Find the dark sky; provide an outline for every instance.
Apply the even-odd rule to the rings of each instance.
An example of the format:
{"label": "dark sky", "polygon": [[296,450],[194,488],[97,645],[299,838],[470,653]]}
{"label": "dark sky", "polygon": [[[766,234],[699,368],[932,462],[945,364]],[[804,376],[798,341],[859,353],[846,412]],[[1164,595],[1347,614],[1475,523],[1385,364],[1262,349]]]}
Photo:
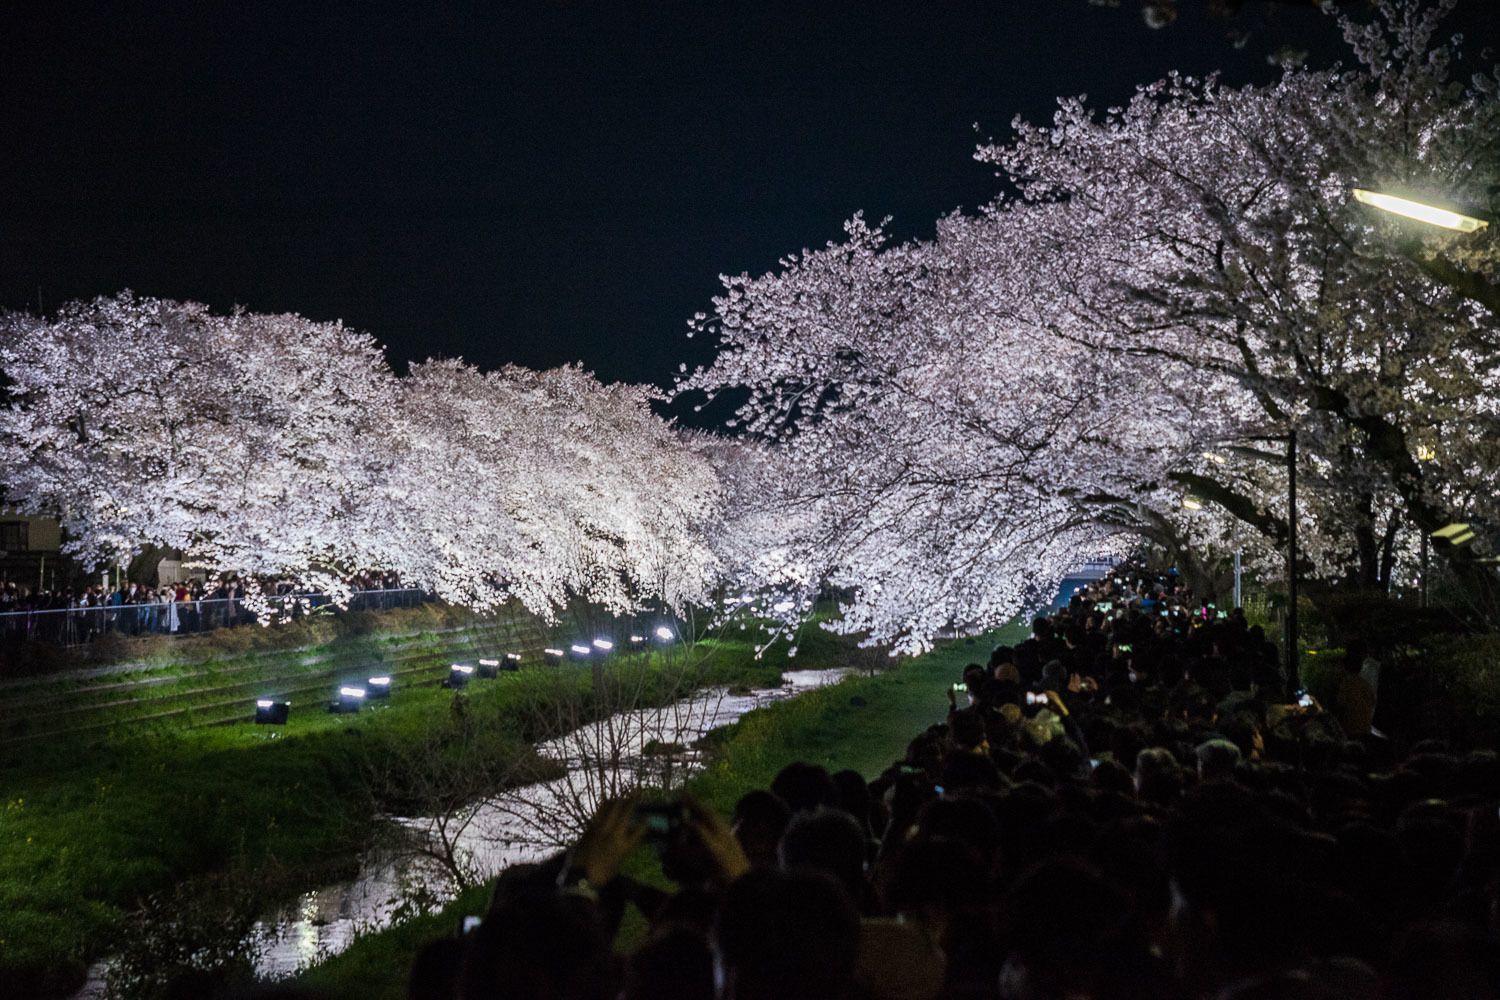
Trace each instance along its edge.
{"label": "dark sky", "polygon": [[[684,339],[686,317],[709,306],[720,272],[769,271],[783,253],[825,243],[854,210],[894,217],[898,236],[929,235],[937,215],[983,203],[997,190],[991,170],[971,160],[978,134],[1006,137],[1013,115],[1049,119],[1056,95],[1085,92],[1104,105],[1174,68],[1197,74],[1218,67],[1233,83],[1269,80],[1266,54],[1288,39],[1324,63],[1338,51],[1330,18],[1289,6],[1251,3],[1232,25],[1253,32],[1241,51],[1225,41],[1225,25],[1183,0],[1183,18],[1167,31],[1145,28],[1136,0],[1112,10],[1076,0],[743,3],[715,0],[676,3],[495,0],[466,9],[422,2],[274,3],[23,3],[0,16],[0,306],[33,309],[129,287],[143,294],[346,321],[386,343],[394,367],[434,354],[459,355],[487,369],[510,361],[539,368],[579,359],[605,379],[667,383],[678,361],[701,362],[709,346]],[[1490,0],[1466,0],[1472,18]]]}

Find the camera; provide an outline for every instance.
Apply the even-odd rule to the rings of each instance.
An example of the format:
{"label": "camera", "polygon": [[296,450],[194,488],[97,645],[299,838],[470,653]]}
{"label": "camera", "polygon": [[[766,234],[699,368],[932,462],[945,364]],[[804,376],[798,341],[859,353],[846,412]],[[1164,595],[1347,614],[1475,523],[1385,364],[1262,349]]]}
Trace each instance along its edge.
{"label": "camera", "polygon": [[665,841],[673,839],[681,828],[684,817],[684,810],[679,802],[640,805],[637,809],[636,816],[646,827],[646,840],[651,841]]}

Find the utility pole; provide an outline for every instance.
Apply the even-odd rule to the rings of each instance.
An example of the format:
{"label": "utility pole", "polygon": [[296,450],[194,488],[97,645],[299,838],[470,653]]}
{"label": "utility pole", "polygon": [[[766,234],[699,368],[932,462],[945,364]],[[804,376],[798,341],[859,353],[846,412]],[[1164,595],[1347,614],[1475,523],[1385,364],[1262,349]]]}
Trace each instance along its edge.
{"label": "utility pole", "polygon": [[1286,650],[1287,680],[1290,690],[1294,692],[1301,689],[1298,667],[1298,636],[1297,613],[1298,596],[1297,549],[1296,462],[1296,432],[1294,428],[1288,432],[1287,445],[1288,485],[1288,552],[1287,556],[1288,606],[1285,620],[1284,639]]}

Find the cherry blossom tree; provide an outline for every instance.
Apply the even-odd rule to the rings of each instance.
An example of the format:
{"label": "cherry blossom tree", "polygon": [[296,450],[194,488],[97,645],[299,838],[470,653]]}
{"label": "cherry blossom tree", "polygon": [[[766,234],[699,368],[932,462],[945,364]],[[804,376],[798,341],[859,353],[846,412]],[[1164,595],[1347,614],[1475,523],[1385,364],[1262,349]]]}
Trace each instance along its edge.
{"label": "cherry blossom tree", "polygon": [[[1112,532],[1237,545],[1269,567],[1286,538],[1286,439],[1297,436],[1303,571],[1383,587],[1414,536],[1455,520],[1495,524],[1496,281],[1493,230],[1459,239],[1377,213],[1349,198],[1351,187],[1441,191],[1463,203],[1480,200],[1497,177],[1497,83],[1493,74],[1453,83],[1454,52],[1433,40],[1448,3],[1427,4],[1386,2],[1372,25],[1344,24],[1359,69],[1286,72],[1274,86],[1236,89],[1175,76],[1140,89],[1128,106],[1095,114],[1083,98],[1064,100],[1050,128],[1016,122],[1013,141],[982,146],[978,158],[999,165],[1016,189],[975,215],[943,219],[933,241],[894,246],[856,215],[845,242],[785,259],[776,274],[724,278],[726,291],[693,326],[721,341],[717,360],[679,382],[679,392],[748,392],[730,424],[749,439],[736,519],[765,540],[739,543],[763,578],[823,579],[858,588],[846,621],[918,647],[944,622],[995,622],[1020,609],[1018,577],[1046,583]],[[1494,578],[1462,558],[1454,566],[1478,594],[1494,593]],[[1207,513],[1183,510],[1187,494]]]}
{"label": "cherry blossom tree", "polygon": [[204,306],[137,297],[127,294],[66,306],[53,323],[22,315],[6,317],[0,363],[7,380],[7,403],[0,415],[0,462],[8,503],[59,517],[68,533],[68,549],[86,563],[121,563],[146,544],[181,547],[216,571],[334,576],[351,538],[341,524],[349,506],[371,486],[358,446],[390,393],[391,377],[373,340],[336,324],[315,324],[296,316],[211,315]]}
{"label": "cherry blossom tree", "polygon": [[71,552],[86,564],[119,563],[147,544],[178,548],[215,574],[289,577],[336,595],[362,570],[390,570],[452,602],[487,608],[513,599],[545,615],[578,598],[614,611],[703,600],[718,568],[705,536],[718,515],[719,483],[705,456],[650,410],[652,389],[603,384],[576,366],[538,373],[512,367],[487,375],[456,361],[428,361],[397,379],[372,338],[341,326],[285,315],[213,315],[203,306],[123,295],[66,306],[53,322],[17,314],[0,323],[0,367],[9,383],[0,418],[0,476],[8,503],[61,518]]}

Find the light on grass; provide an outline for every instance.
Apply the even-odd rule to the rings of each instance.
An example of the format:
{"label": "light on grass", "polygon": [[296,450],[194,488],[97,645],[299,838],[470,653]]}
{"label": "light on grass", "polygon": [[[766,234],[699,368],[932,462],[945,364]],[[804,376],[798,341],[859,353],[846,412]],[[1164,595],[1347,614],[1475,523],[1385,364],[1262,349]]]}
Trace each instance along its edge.
{"label": "light on grass", "polygon": [[570,653],[576,658],[585,659],[589,657],[592,651],[591,647],[584,645],[574,644],[570,646]]}
{"label": "light on grass", "polygon": [[657,628],[655,633],[658,639],[662,641],[672,641],[675,637],[675,633],[668,627],[663,626]]}
{"label": "light on grass", "polygon": [[519,671],[522,658],[520,653],[509,653],[504,657],[504,661],[501,665],[501,669],[508,671]]}
{"label": "light on grass", "polygon": [[552,648],[546,648],[544,651],[544,663],[550,666],[556,666],[560,665],[565,654],[562,649]]}
{"label": "light on grass", "polygon": [[1469,234],[1488,225],[1487,221],[1393,195],[1354,188],[1351,192],[1357,201],[1390,213],[1439,227]]}
{"label": "light on grass", "polygon": [[288,719],[290,705],[290,701],[278,701],[266,698],[256,700],[256,711],[254,721],[256,725],[285,725]]}
{"label": "light on grass", "polygon": [[632,634],[629,639],[631,646],[638,646],[646,642],[646,637],[636,634]]}
{"label": "light on grass", "polygon": [[614,643],[608,640],[600,638],[593,639],[593,646],[603,651],[612,650]]}
{"label": "light on grass", "polygon": [[475,666],[455,663],[450,665],[450,673],[443,686],[453,689],[460,689],[466,686],[471,676],[475,671]]}
{"label": "light on grass", "polygon": [[346,684],[338,689],[338,697],[330,703],[328,711],[333,714],[353,714],[358,713],[367,693],[365,688]]}
{"label": "light on grass", "polygon": [[480,678],[487,679],[492,679],[496,678],[500,667],[500,660],[492,658],[482,658],[478,660],[478,668],[477,673]]}
{"label": "light on grass", "polygon": [[381,675],[367,678],[368,692],[368,697],[372,699],[389,699],[391,691],[391,677],[387,675]]}

